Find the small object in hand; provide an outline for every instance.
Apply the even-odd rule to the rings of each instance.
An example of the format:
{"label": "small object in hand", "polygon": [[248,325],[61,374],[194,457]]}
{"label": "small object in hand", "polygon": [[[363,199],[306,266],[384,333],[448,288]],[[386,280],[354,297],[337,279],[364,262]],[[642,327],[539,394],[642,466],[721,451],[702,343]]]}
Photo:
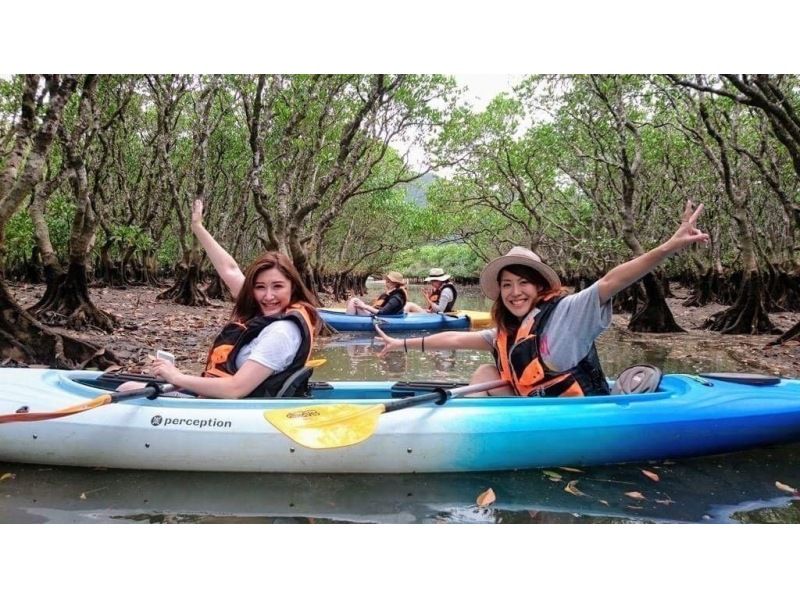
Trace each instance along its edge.
{"label": "small object in hand", "polygon": [[156,358],[166,361],[174,365],[175,363],[175,356],[171,353],[166,351],[160,350],[156,350]]}

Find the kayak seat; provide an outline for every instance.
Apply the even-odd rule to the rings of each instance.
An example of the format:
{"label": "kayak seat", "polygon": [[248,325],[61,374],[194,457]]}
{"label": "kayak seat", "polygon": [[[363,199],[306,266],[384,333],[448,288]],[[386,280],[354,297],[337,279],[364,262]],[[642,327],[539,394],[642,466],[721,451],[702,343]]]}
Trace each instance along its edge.
{"label": "kayak seat", "polygon": [[657,391],[662,378],[662,373],[660,369],[654,366],[646,364],[638,364],[629,367],[621,372],[614,383],[611,392],[612,395],[635,394],[653,392]]}
{"label": "kayak seat", "polygon": [[274,398],[295,397],[306,397],[310,396],[309,387],[309,380],[314,370],[306,365],[288,378],[277,392]]}

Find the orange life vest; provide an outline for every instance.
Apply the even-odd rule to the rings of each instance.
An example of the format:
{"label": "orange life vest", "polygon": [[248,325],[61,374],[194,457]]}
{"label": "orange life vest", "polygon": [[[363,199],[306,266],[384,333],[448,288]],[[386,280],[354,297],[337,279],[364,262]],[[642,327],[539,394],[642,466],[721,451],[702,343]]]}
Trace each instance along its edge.
{"label": "orange life vest", "polygon": [[563,396],[574,397],[609,394],[609,388],[601,367],[594,343],[588,354],[574,367],[564,372],[552,372],[542,361],[539,350],[539,339],[547,321],[552,314],[561,296],[543,301],[524,318],[511,345],[507,333],[498,329],[494,354],[497,367],[501,377],[521,396],[541,396],[548,397]]}
{"label": "orange life vest", "polygon": [[264,328],[277,321],[288,319],[296,323],[301,331],[301,344],[293,360],[285,370],[271,375],[251,392],[251,396],[274,396],[288,378],[304,366],[310,355],[314,337],[314,328],[306,307],[299,304],[291,304],[282,316],[257,316],[245,322],[229,322],[216,337],[209,352],[205,369],[202,375],[209,377],[231,377],[237,372],[236,358],[243,346],[255,339]]}

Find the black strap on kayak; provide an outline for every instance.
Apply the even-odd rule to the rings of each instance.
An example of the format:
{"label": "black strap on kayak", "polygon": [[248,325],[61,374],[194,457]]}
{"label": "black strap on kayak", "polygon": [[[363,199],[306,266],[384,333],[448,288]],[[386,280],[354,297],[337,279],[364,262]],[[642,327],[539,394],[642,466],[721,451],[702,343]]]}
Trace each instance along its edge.
{"label": "black strap on kayak", "polygon": [[400,381],[391,386],[391,395],[395,398],[412,396],[420,392],[426,393],[466,386],[468,382],[446,382],[424,381],[413,382],[407,381]]}
{"label": "black strap on kayak", "polygon": [[637,394],[657,391],[662,378],[662,373],[660,369],[654,366],[647,364],[638,364],[627,368],[620,373],[613,386],[611,395],[632,394]]}
{"label": "black strap on kayak", "polygon": [[769,386],[779,384],[782,379],[779,377],[755,373],[733,372],[729,373],[719,372],[713,372],[711,373],[704,373],[698,374],[702,377],[728,382],[756,386]]}

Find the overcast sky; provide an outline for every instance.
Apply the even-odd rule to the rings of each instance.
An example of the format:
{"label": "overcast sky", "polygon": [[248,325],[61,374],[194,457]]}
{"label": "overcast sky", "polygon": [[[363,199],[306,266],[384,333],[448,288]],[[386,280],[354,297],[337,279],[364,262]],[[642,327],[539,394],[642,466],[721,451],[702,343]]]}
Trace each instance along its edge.
{"label": "overcast sky", "polygon": [[471,102],[476,110],[483,110],[494,97],[502,92],[511,92],[512,86],[519,82],[524,76],[522,75],[500,74],[468,74],[458,73],[454,75],[459,85],[468,86],[468,92],[465,94],[467,99]]}

